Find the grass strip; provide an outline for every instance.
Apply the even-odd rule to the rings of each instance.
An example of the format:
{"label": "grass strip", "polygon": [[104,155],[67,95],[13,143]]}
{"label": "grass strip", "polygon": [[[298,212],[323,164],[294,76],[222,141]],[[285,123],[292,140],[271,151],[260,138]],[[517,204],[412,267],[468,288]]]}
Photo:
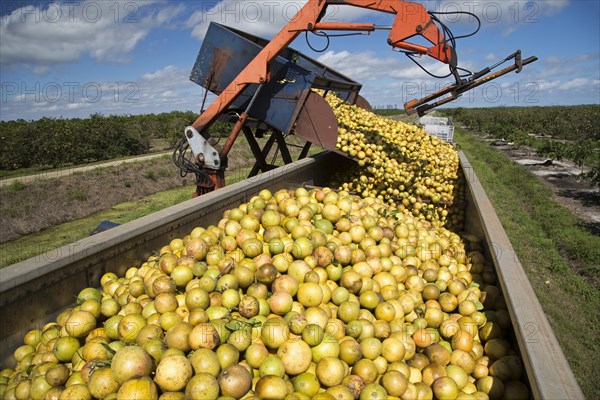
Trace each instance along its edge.
{"label": "grass strip", "polygon": [[600,349],[600,335],[597,328],[600,324],[600,293],[598,286],[600,251],[600,237],[595,236],[580,225],[577,217],[553,199],[552,191],[522,166],[512,162],[506,155],[492,148],[473,134],[456,128],[455,139],[470,161],[495,209],[527,274],[583,392],[587,398],[600,398],[600,388],[590,377],[589,372],[600,370],[600,358],[596,357]]}

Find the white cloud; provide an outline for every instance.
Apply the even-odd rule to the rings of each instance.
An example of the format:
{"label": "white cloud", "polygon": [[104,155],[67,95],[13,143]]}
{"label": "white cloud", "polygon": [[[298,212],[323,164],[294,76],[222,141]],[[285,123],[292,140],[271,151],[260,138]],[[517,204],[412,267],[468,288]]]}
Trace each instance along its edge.
{"label": "white cloud", "polygon": [[119,62],[127,62],[131,60],[129,54],[152,29],[165,24],[184,11],[183,5],[166,6],[157,11],[148,7],[153,1],[99,1],[87,0],[75,3],[54,2],[47,5],[25,6],[16,9],[0,19],[0,64],[6,65],[17,64],[26,64],[49,65],[75,62],[88,53],[98,61]]}
{"label": "white cloud", "polygon": [[532,75],[539,79],[545,79],[558,77],[571,76],[579,72],[577,67],[573,66],[568,66],[555,66],[544,68],[542,68],[538,74]]}
{"label": "white cloud", "polygon": [[[441,1],[429,2],[425,4],[429,11],[444,13],[469,12],[479,17],[484,25],[500,23],[510,23],[514,24],[529,23],[535,23],[539,21],[540,17],[549,16],[556,14],[564,10],[571,0],[513,0],[509,1],[501,0],[479,0],[475,1],[467,0],[443,0]],[[468,15],[449,14],[437,16],[446,23],[474,23],[474,18]]]}
{"label": "white cloud", "polygon": [[[407,82],[416,82],[420,80],[432,78],[424,71],[415,64],[399,53],[393,53],[392,57],[380,58],[373,51],[356,52],[352,52],[345,50],[337,52],[331,50],[318,57],[318,61],[358,82],[374,81],[379,79],[390,78]],[[450,72],[448,65],[429,57],[416,58],[422,67],[430,73],[436,76],[447,76]],[[459,66],[468,70],[473,70],[475,66],[473,62],[466,60],[464,61],[459,61]]]}
{"label": "white cloud", "polygon": [[[430,77],[422,69],[408,60],[400,54],[396,54],[392,57],[380,58],[370,51],[353,53],[345,50],[340,52],[328,51],[319,57],[318,61],[358,82],[374,80],[385,78],[390,78],[406,80],[416,80]],[[421,65],[428,71],[433,74],[439,76],[444,76],[448,74],[449,70],[447,65],[438,61],[424,57],[418,60]],[[460,65],[466,68],[471,68],[471,63],[465,62]]]}
{"label": "white cloud", "polygon": [[174,91],[170,90],[168,90],[161,94],[161,97],[166,98],[172,98],[177,96],[177,95]]}
{"label": "white cloud", "polygon": [[66,105],[66,109],[71,110],[81,108],[85,106],[85,104],[83,103],[69,103]]}
{"label": "white cloud", "polygon": [[585,53],[578,56],[572,57],[560,57],[552,55],[543,58],[538,62],[532,65],[532,69],[537,71],[535,75],[539,79],[546,79],[556,77],[562,77],[585,76],[588,74],[594,74],[598,77],[598,63],[600,59],[600,54],[596,53],[593,54]]}
{"label": "white cloud", "polygon": [[[417,66],[398,53],[384,59],[377,56],[372,52],[328,51],[317,60],[363,84],[361,93],[373,106],[384,106],[391,104],[401,108],[405,102],[426,96],[440,90],[454,82],[453,77],[441,79],[431,77]],[[447,65],[428,57],[424,57],[418,61],[433,75],[443,76],[447,75],[449,70]],[[473,62],[467,61],[461,63],[462,68],[473,69]]]}
{"label": "white cloud", "polygon": [[542,79],[535,81],[538,91],[545,92],[553,93],[559,91],[586,90],[597,92],[600,88],[600,79],[580,78],[572,78],[574,79],[562,80],[548,80]]}
{"label": "white cloud", "polygon": [[502,35],[503,37],[507,37],[511,35],[512,33],[516,32],[518,28],[517,27],[516,25],[512,25],[507,27],[503,30]]}
{"label": "white cloud", "polygon": [[[210,22],[215,22],[234,27],[239,30],[259,36],[270,38],[282,29],[287,23],[293,19],[306,3],[306,0],[277,1],[269,0],[246,1],[234,0],[224,0],[220,2],[214,1],[207,1],[202,3],[200,9],[192,14],[186,22],[186,26],[193,28],[192,36],[200,39],[204,38]],[[337,22],[352,21],[376,12],[360,8],[354,7],[330,6],[322,21]]]}
{"label": "white cloud", "polygon": [[[378,57],[376,53],[367,51],[363,52],[354,52],[346,50],[337,52],[329,51],[319,57],[319,61],[357,81],[363,83],[361,94],[374,105],[380,105],[395,104],[399,106],[410,100],[423,97],[454,83],[453,77],[442,79],[432,78],[400,54],[394,54],[388,57]],[[485,85],[471,92],[467,92],[459,101],[450,104],[461,104],[466,107],[488,104],[490,98],[499,104],[508,105],[514,105],[521,101],[530,100],[527,96],[534,88],[528,86],[521,90],[520,98],[515,91],[515,83],[528,76],[510,74],[495,82],[488,89]],[[444,76],[448,74],[448,66],[429,57],[422,57],[419,61],[428,71],[435,75]],[[481,69],[481,62],[472,56],[468,58],[461,58],[460,66],[469,70],[475,71]],[[489,61],[497,61],[501,58],[491,53],[482,57]],[[523,82],[522,86],[529,82]]]}
{"label": "white cloud", "polygon": [[340,52],[328,51],[318,57],[318,61],[358,82],[378,79],[384,76],[399,63],[391,57],[385,58],[379,58],[371,51],[354,53],[345,50]]}
{"label": "white cloud", "polygon": [[49,66],[43,65],[39,65],[32,68],[32,72],[39,75],[44,74],[49,70]]}
{"label": "white cloud", "polygon": [[[115,81],[82,82],[42,81],[24,86],[5,86],[12,94],[3,93],[0,102],[2,109],[2,119],[36,119],[47,116],[71,118],[76,117],[86,117],[93,113],[98,112],[106,115],[113,114],[142,114],[167,112],[175,110],[198,110],[203,94],[203,89],[189,80],[189,69],[168,65],[160,69],[142,74],[139,78],[128,82]],[[213,100],[214,96],[208,95],[207,105]]]}
{"label": "white cloud", "polygon": [[473,16],[465,14],[456,14],[460,12],[466,12],[476,15],[481,21],[482,29],[497,27],[501,29],[501,35],[506,38],[526,24],[534,24],[547,17],[563,11],[571,0],[481,0],[474,1],[470,0],[439,0],[425,3],[428,11],[441,13],[436,16],[449,27],[455,35],[462,35],[472,32],[477,26],[476,20]]}
{"label": "white cloud", "polygon": [[[252,1],[232,0],[214,1],[216,0],[202,2],[199,10],[195,12],[188,18],[186,25],[192,29],[192,36],[202,40],[211,21],[218,22],[259,36],[270,37],[276,33],[299,12],[302,7],[306,4],[306,0],[275,1],[271,0],[260,0]],[[484,25],[488,25],[500,23],[505,24],[535,23],[542,17],[555,14],[563,10],[570,0],[513,0],[509,1],[487,0],[443,0],[423,2],[428,11],[441,12],[449,12],[462,11],[471,12],[480,17]],[[323,20],[333,22],[353,21],[362,17],[376,15],[382,17],[383,13],[350,6],[331,6]],[[452,15],[437,15],[441,20],[449,25],[457,23],[474,25],[474,18],[467,16]],[[507,35],[513,32],[505,30]]]}
{"label": "white cloud", "polygon": [[141,80],[149,81],[154,82],[172,81],[179,82],[183,79],[183,71],[179,68],[173,65],[169,65],[152,73],[146,73],[142,75]]}
{"label": "white cloud", "polygon": [[549,0],[541,1],[543,0],[538,0],[536,3],[540,4],[541,10],[544,15],[553,15],[560,12],[565,9],[565,7],[569,4],[570,0]]}
{"label": "white cloud", "polygon": [[186,8],[184,4],[180,4],[176,6],[165,7],[159,10],[156,15],[156,22],[161,25],[170,23],[174,20],[185,11]]}
{"label": "white cloud", "polygon": [[[597,103],[600,99],[600,79],[594,79],[594,75],[577,74],[577,65],[574,72],[551,78],[540,78],[548,68],[539,62],[535,69],[528,69],[527,74],[509,74],[497,80],[481,86],[465,93],[459,99],[448,104],[449,107],[514,106],[520,106],[560,104]],[[384,106],[390,104],[400,107],[409,100],[421,98],[443,88],[453,82],[449,79],[434,79],[421,75],[417,77],[410,68],[404,68],[397,76],[405,75],[402,79],[385,79],[384,74],[378,74],[377,80],[366,81],[361,92],[373,105]],[[594,60],[593,56],[582,55],[573,59]],[[552,64],[557,60],[550,60]],[[359,63],[364,61],[358,58]]]}
{"label": "white cloud", "polygon": [[542,63],[551,66],[558,66],[562,67],[572,65],[589,61],[593,61],[597,62],[600,58],[600,53],[585,53],[575,57],[559,57],[554,55],[546,57],[542,60]]}
{"label": "white cloud", "polygon": [[544,58],[542,62],[545,64],[553,66],[559,65],[563,63],[564,61],[560,58],[556,56],[549,56],[545,58]]}
{"label": "white cloud", "polygon": [[559,87],[560,90],[564,90],[566,91],[575,89],[584,88],[591,89],[596,88],[596,89],[600,88],[600,80],[598,79],[580,78],[576,78],[562,83]]}

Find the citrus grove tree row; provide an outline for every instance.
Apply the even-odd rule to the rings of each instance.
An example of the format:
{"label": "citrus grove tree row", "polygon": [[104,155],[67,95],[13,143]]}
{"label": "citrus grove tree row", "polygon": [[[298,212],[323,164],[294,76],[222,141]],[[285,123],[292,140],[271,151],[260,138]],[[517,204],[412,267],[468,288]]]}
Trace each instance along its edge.
{"label": "citrus grove tree row", "polygon": [[103,275],[98,288],[86,288],[77,294],[77,303],[60,313],[55,321],[25,333],[22,345],[14,350],[15,367],[0,371],[0,397],[7,399],[429,399],[527,399],[529,394],[508,311],[492,265],[484,258],[479,238],[448,229],[461,224],[462,215],[451,210],[460,197],[457,152],[448,144],[431,137],[417,127],[381,117],[328,96],[340,124],[339,148],[355,158],[361,168],[336,175],[335,188],[262,190],[246,202],[225,212],[217,225],[198,227],[158,249],[147,259],[129,267],[122,277],[110,272]]}
{"label": "citrus grove tree row", "polygon": [[471,109],[460,108],[445,110],[446,113],[470,129],[513,142],[517,145],[524,145],[534,147],[540,155],[549,157],[556,160],[565,159],[571,160],[578,164],[582,169],[586,167],[590,169],[588,175],[595,185],[600,185],[600,131],[597,126],[600,119],[600,105],[584,105],[580,106],[520,107],[487,108]]}
{"label": "citrus grove tree row", "polygon": [[[193,122],[197,116],[193,111],[130,116],[104,116],[98,113],[82,119],[44,118],[34,121],[17,120],[13,121],[0,121],[0,138],[2,142],[0,149],[0,170],[11,170],[34,167],[58,167],[104,160],[120,157],[139,155],[149,151],[152,139],[164,139],[169,147],[173,147],[181,137],[183,128]],[[223,123],[217,123],[211,130],[211,135],[217,137],[226,136],[230,131],[225,132],[227,125]]]}

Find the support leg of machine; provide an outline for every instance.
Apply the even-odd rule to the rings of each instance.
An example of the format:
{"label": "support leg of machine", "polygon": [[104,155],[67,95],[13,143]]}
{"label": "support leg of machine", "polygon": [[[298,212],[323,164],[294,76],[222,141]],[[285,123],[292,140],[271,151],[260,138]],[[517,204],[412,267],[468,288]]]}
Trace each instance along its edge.
{"label": "support leg of machine", "polygon": [[310,142],[306,142],[298,158],[298,160],[306,158],[311,147],[312,143]]}
{"label": "support leg of machine", "polygon": [[259,145],[254,136],[252,131],[249,127],[245,126],[243,128],[243,132],[247,140],[253,154],[255,158],[257,164],[261,171],[267,171],[268,167],[268,164],[266,160],[266,157],[261,150]]}
{"label": "support leg of machine", "polygon": [[282,158],[285,164],[289,164],[293,162],[286,143],[284,138],[282,132],[278,131],[274,131],[272,135],[274,135],[278,143],[279,148],[281,152]]}
{"label": "support leg of machine", "polygon": [[[270,151],[274,142],[275,142],[275,138],[272,134],[269,138],[262,151],[262,154],[263,158],[266,158]],[[257,161],[253,167],[248,176],[248,177],[252,177],[256,175],[257,175],[260,170],[260,167]]]}

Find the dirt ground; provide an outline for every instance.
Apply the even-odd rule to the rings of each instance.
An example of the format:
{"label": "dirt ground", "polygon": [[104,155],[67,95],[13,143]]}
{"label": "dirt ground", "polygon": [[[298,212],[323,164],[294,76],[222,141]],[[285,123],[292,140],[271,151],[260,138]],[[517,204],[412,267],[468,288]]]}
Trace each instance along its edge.
{"label": "dirt ground", "polygon": [[116,204],[127,201],[136,200],[153,193],[181,186],[183,181],[170,159],[165,157],[154,160],[125,164],[78,173],[63,177],[16,184],[0,187],[0,243],[16,239],[21,236],[37,232],[55,225],[87,216],[109,208]]}
{"label": "dirt ground", "polygon": [[[77,167],[54,172],[50,171],[28,176],[23,176],[8,180],[8,184],[0,184],[0,244],[66,222],[85,217],[123,202],[137,200],[154,193],[179,187],[194,180],[191,174],[184,178],[180,176],[179,171],[173,164],[170,157],[160,156],[154,159],[147,159],[155,156],[134,158],[132,163],[127,160],[105,163],[101,165]],[[238,139],[229,154],[229,165],[227,176],[239,174],[239,179],[243,179],[248,173],[243,169],[251,166],[256,162],[246,141],[243,137]],[[302,144],[302,140],[291,137],[285,142],[291,144],[290,151],[292,158],[296,159],[300,153],[300,148],[292,146]],[[276,146],[273,146],[267,159],[270,163],[276,158],[277,165],[282,165],[281,156],[276,157]],[[308,155],[321,151],[318,146],[313,146]],[[257,139],[262,148],[268,137]]]}
{"label": "dirt ground", "polygon": [[[535,149],[524,146],[516,147],[510,143],[491,138],[484,138],[497,149],[505,153],[512,160],[522,165],[536,176],[553,191],[555,199],[570,210],[582,220],[582,224],[594,234],[600,236],[600,188],[591,186],[589,181],[581,177],[582,170],[573,162],[566,160],[554,161],[537,155]],[[583,172],[587,172],[585,168]]]}

